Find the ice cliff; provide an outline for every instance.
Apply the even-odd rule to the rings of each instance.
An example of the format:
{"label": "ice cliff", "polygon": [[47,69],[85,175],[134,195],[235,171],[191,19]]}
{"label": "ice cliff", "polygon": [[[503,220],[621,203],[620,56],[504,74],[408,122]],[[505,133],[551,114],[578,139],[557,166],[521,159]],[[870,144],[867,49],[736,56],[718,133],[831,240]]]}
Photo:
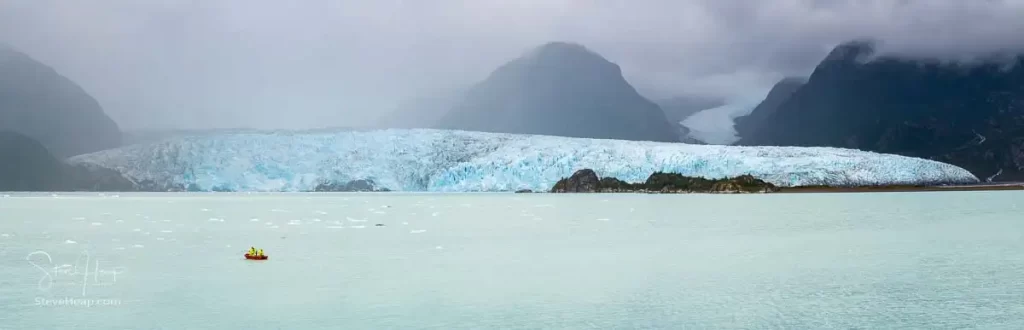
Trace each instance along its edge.
{"label": "ice cliff", "polygon": [[87,163],[119,171],[133,181],[148,181],[189,187],[193,190],[256,191],[308,191],[320,183],[370,179],[386,189],[401,191],[507,191],[521,189],[547,190],[558,180],[582,168],[594,169],[600,176],[611,176],[628,181],[642,181],[655,171],[674,172],[689,176],[716,178],[749,174],[780,186],[815,185],[853,185],[978,182],[977,178],[967,171],[953,165],[922,159],[836,148],[764,147],[746,147],[610,140],[417,129],[334,132],[253,132],[174,137],[157,142],[133,145],[69,158],[71,163]]}

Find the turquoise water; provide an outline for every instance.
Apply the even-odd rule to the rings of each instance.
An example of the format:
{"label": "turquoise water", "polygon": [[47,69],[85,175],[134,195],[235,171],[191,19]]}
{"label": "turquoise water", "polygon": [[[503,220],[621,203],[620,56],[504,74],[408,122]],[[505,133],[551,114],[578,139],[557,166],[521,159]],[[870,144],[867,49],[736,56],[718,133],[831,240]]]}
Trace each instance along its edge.
{"label": "turquoise water", "polygon": [[[749,329],[906,328],[1024,328],[1024,206],[1020,192],[945,192],[923,193],[716,195],[387,194],[272,194],[12,195],[0,198],[0,329],[542,329],[745,328]],[[251,244],[265,249],[270,261],[246,261],[241,257]]]}

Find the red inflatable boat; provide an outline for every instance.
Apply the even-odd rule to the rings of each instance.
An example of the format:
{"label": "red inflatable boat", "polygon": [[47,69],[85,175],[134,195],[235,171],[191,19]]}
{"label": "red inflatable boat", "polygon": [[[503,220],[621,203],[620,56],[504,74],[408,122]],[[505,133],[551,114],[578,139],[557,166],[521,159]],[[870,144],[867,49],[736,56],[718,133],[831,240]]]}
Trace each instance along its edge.
{"label": "red inflatable boat", "polygon": [[245,258],[251,260],[267,260],[269,256],[265,255],[256,255],[248,254],[249,253],[245,254]]}

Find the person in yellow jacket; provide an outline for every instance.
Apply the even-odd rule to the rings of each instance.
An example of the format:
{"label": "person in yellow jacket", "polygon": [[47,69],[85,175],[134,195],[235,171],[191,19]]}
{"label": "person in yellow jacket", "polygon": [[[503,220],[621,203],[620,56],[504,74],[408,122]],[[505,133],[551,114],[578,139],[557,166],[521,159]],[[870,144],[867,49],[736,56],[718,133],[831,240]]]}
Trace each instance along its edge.
{"label": "person in yellow jacket", "polygon": [[263,253],[263,249],[259,249],[257,256],[263,257],[261,256],[265,255]]}
{"label": "person in yellow jacket", "polygon": [[255,248],[254,247],[250,247],[250,249],[248,253],[250,255],[256,255],[256,251],[257,252]]}

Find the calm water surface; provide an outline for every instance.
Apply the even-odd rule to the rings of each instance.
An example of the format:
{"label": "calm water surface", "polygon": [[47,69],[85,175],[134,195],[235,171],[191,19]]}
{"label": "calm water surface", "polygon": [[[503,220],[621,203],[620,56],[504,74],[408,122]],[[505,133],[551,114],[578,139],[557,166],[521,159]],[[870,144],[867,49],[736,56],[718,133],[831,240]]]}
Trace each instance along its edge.
{"label": "calm water surface", "polygon": [[[154,194],[107,196],[92,194],[13,194],[0,198],[0,329],[548,329],[742,328],[746,329],[951,328],[1024,329],[1024,194],[1017,192],[719,195],[299,194]],[[243,261],[242,254],[252,245],[265,249],[270,261]]]}

